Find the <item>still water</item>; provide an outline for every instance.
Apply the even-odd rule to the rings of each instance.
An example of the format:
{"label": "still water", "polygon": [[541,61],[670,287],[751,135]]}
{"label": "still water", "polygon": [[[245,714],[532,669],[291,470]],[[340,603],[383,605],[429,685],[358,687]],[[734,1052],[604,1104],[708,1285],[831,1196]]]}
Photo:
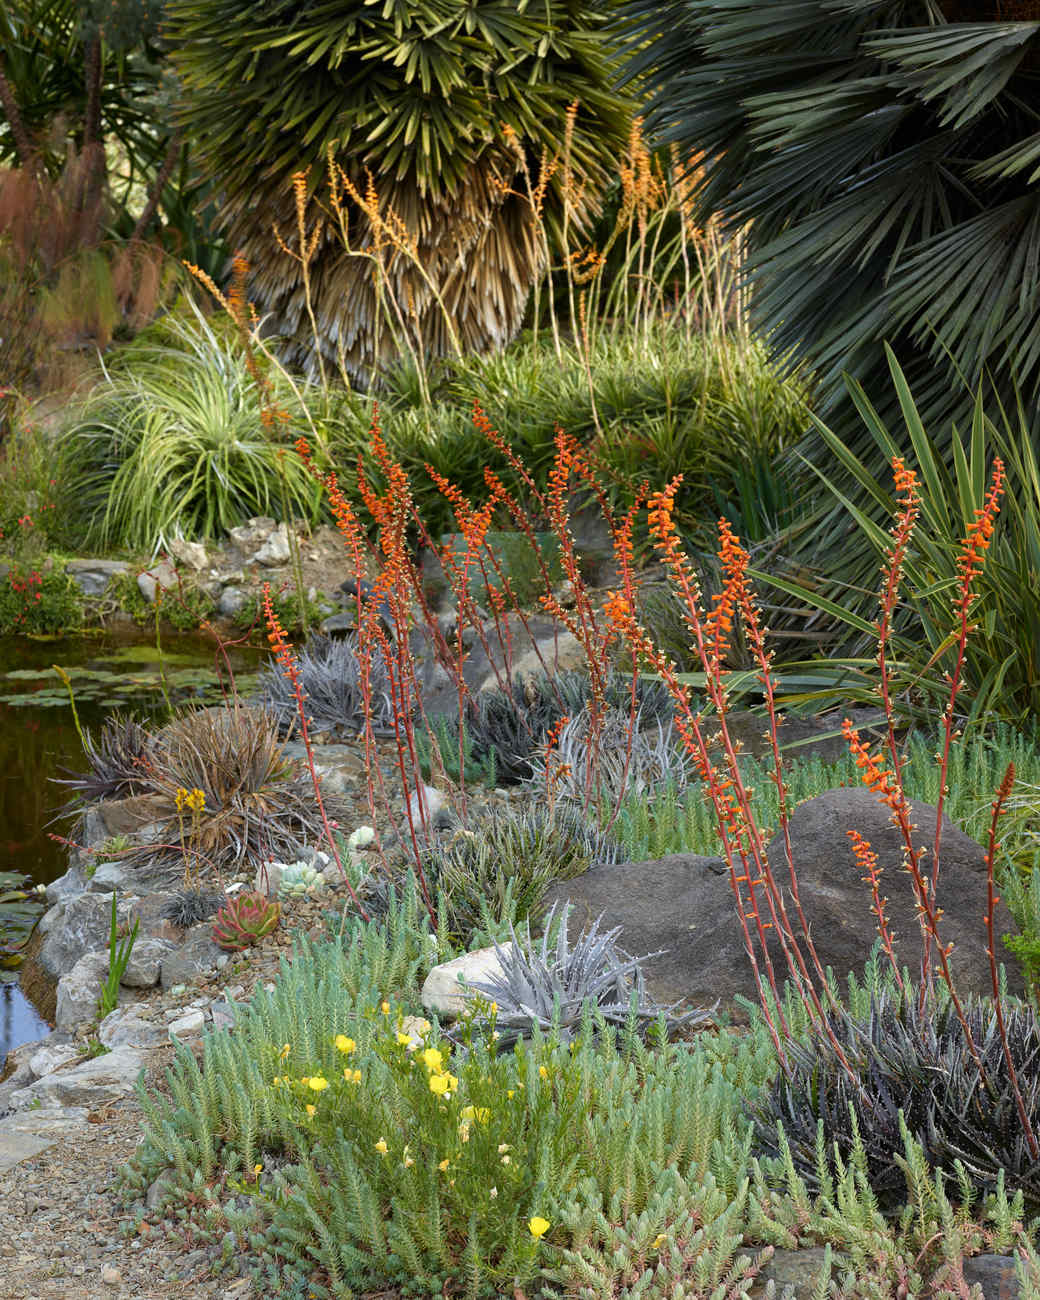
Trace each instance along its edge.
{"label": "still water", "polygon": [[[52,665],[60,665],[70,677],[81,726],[96,734],[106,715],[116,710],[161,720],[168,709],[162,686],[173,705],[189,702],[218,703],[229,681],[227,664],[210,639],[196,635],[165,637],[161,646],[112,637],[34,641],[23,638],[0,638],[0,872],[16,872],[41,885],[57,879],[66,870],[66,850],[53,836],[69,835],[75,821],[58,813],[68,794],[54,779],[83,770],[84,757],[66,689]],[[15,977],[0,971],[0,1065],[9,1048],[42,1036],[48,1029],[22,995]],[[265,652],[251,647],[229,647],[227,653],[237,690],[248,695]],[[9,918],[5,927],[4,909],[0,905],[0,946],[18,937]]]}

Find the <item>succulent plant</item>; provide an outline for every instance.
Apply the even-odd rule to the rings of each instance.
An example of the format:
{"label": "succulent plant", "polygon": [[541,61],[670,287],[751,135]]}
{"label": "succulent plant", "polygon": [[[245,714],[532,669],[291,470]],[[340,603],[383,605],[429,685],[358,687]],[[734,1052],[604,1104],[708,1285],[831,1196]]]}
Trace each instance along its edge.
{"label": "succulent plant", "polygon": [[281,899],[303,896],[319,892],[325,887],[325,878],[312,864],[300,860],[283,866],[279,882],[278,892]]}
{"label": "succulent plant", "polygon": [[[608,706],[601,720],[593,757],[592,790],[596,797],[615,803],[625,791],[648,795],[668,784],[678,792],[686,787],[694,776],[691,757],[675,730],[672,717],[646,719],[640,705],[633,720],[629,709]],[[556,797],[574,801],[585,800],[587,781],[586,765],[590,749],[591,714],[587,705],[561,728],[549,754],[544,746],[529,760],[532,772],[531,783],[545,788],[550,784]]]}
{"label": "succulent plant", "polygon": [[[541,673],[530,678],[516,677],[508,690],[496,689],[482,692],[467,712],[465,724],[474,757],[479,762],[493,755],[495,778],[500,784],[515,784],[531,776],[533,758],[544,744],[551,728],[565,716],[574,717],[583,711],[591,696],[590,678],[583,672],[566,672],[551,676]],[[636,692],[637,706],[643,719],[672,719],[673,707],[664,683],[638,678]],[[606,706],[629,713],[631,695],[631,677],[611,673],[607,680],[604,693]]]}
{"label": "succulent plant", "polygon": [[162,918],[181,928],[188,929],[214,915],[225,901],[225,894],[217,892],[211,892],[201,889],[186,889],[176,893],[172,901],[163,911]]}
{"label": "succulent plant", "polygon": [[269,900],[262,894],[257,892],[244,892],[229,898],[217,913],[212,932],[214,941],[227,951],[242,951],[275,929],[280,919],[280,906],[278,902]]}
{"label": "succulent plant", "polygon": [[[334,731],[340,729],[353,733],[362,731],[368,716],[377,735],[391,734],[393,726],[393,711],[389,678],[381,656],[375,651],[371,657],[370,680],[370,699],[366,701],[362,686],[362,673],[355,636],[336,638],[314,634],[297,653],[299,681],[305,697],[309,724],[317,731]],[[282,735],[291,734],[298,725],[297,702],[291,686],[277,665],[272,664],[261,673],[258,690],[259,701],[277,720]]]}
{"label": "succulent plant", "polygon": [[658,953],[635,959],[618,948],[616,941],[622,930],[599,931],[600,917],[570,946],[568,935],[569,909],[564,908],[556,925],[556,905],[546,915],[544,934],[540,942],[533,941],[527,926],[521,941],[512,929],[509,945],[495,944],[502,973],[485,981],[474,981],[468,986],[497,1005],[495,1024],[501,1047],[509,1046],[536,1026],[546,1033],[556,1026],[565,1042],[580,1032],[590,1010],[610,1024],[625,1025],[633,1018],[642,1037],[663,1017],[668,1034],[708,1022],[715,1009],[692,1009],[676,1015],[676,1005],[659,1007],[647,993],[641,963]]}
{"label": "succulent plant", "polygon": [[481,821],[477,830],[459,829],[423,858],[423,866],[434,887],[449,931],[465,943],[477,932],[503,933],[504,924],[521,921],[538,907],[546,890],[554,881],[576,876],[592,866],[617,862],[620,852],[618,844],[568,807],[558,804],[552,814],[536,807],[518,811],[494,811]]}
{"label": "succulent plant", "polygon": [[67,786],[85,802],[126,797],[143,793],[151,787],[149,769],[154,759],[154,738],[142,724],[129,716],[116,712],[104,721],[97,742],[88,729],[83,736],[83,746],[88,765],[87,773],[58,779],[58,783]]}
{"label": "succulent plant", "polygon": [[[830,1026],[856,1078],[854,1082],[825,1035],[785,1042],[789,1062],[767,1094],[749,1105],[761,1152],[779,1157],[787,1146],[796,1170],[811,1188],[819,1187],[821,1157],[833,1174],[838,1157],[847,1164],[857,1141],[863,1145],[872,1190],[885,1208],[900,1208],[906,1195],[900,1115],[931,1166],[953,1172],[958,1161],[976,1191],[992,1192],[1002,1174],[1009,1192],[1021,1191],[1034,1210],[1040,1205],[1040,1165],[1032,1159],[1022,1131],[993,1003],[982,999],[965,1006],[966,1016],[986,1077],[976,1065],[952,1004],[935,995],[921,1012],[913,989],[905,996],[883,985],[873,992],[865,1016],[844,1012],[831,1015]],[[1003,1008],[1009,1048],[1033,1131],[1040,1130],[1040,1024],[1035,1006],[1008,1002]],[[817,1136],[822,1123],[822,1147]]]}

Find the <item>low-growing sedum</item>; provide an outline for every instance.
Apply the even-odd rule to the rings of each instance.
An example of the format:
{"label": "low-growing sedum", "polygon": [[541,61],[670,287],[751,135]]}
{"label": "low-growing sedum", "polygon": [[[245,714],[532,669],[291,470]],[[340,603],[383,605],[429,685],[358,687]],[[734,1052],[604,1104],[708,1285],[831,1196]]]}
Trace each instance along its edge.
{"label": "low-growing sedum", "polygon": [[300,860],[289,864],[274,864],[282,867],[278,887],[279,898],[285,900],[323,892],[326,884],[324,876],[310,863]]}

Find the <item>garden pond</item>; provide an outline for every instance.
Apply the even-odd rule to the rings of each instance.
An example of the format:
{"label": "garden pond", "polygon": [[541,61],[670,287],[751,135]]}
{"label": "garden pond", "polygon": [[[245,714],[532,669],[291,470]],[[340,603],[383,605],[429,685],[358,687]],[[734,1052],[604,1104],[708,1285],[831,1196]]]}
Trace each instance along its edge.
{"label": "garden pond", "polygon": [[[231,646],[220,652],[212,639],[196,634],[166,637],[160,646],[113,635],[45,640],[0,637],[0,1064],[9,1048],[45,1034],[47,1027],[18,989],[16,948],[25,940],[44,907],[26,890],[56,880],[67,868],[67,850],[58,837],[68,834],[75,820],[58,814],[67,797],[55,780],[83,768],[83,750],[70,701],[71,687],[81,728],[95,731],[108,713],[118,710],[160,720],[171,704],[220,702],[232,675],[239,694],[249,694],[265,652],[257,647]],[[69,677],[69,687],[62,681],[58,667]]]}

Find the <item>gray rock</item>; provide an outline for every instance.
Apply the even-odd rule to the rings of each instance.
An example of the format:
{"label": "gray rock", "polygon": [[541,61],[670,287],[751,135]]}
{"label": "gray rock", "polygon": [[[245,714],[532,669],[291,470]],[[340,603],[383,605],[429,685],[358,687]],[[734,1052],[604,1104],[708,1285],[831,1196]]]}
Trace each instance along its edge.
{"label": "gray rock", "polygon": [[121,981],[122,985],[132,988],[150,988],[159,983],[163,959],[174,949],[174,945],[166,940],[155,938],[139,938],[135,943]]}
{"label": "gray rock", "polygon": [[267,567],[278,567],[287,563],[290,558],[290,549],[286,525],[281,523],[271,532],[266,540],[252,556],[252,562]]}
{"label": "gray rock", "polygon": [[223,618],[232,618],[239,613],[246,603],[247,599],[247,592],[236,586],[228,586],[220,593],[216,607],[217,613]]}
{"label": "gray rock", "polygon": [[113,577],[128,570],[130,565],[123,561],[84,558],[70,560],[66,565],[66,571],[85,595],[94,596],[103,594]]}
{"label": "gray rock", "polygon": [[357,620],[356,613],[352,615],[348,612],[334,613],[323,620],[319,629],[322,634],[330,636],[345,635],[355,630]]}
{"label": "gray rock", "polygon": [[[786,1296],[788,1300],[808,1300],[814,1293],[825,1265],[826,1250],[820,1247],[809,1247],[795,1250],[776,1250],[751,1287],[748,1293],[752,1300],[758,1300],[766,1294],[767,1284],[774,1283],[776,1297]],[[841,1274],[841,1257],[831,1252],[831,1277],[838,1278]]]}
{"label": "gray rock", "polygon": [[145,1203],[147,1208],[153,1211],[158,1209],[163,1205],[167,1198],[175,1194],[177,1186],[177,1178],[174,1169],[167,1169],[160,1173],[156,1179],[149,1185],[145,1195]]}
{"label": "gray rock", "polygon": [[200,1009],[193,1009],[180,1016],[169,1024],[168,1031],[170,1040],[175,1042],[186,1039],[200,1036],[205,1025],[205,1013]]}
{"label": "gray rock", "polygon": [[199,975],[208,973],[217,968],[217,962],[223,951],[212,939],[212,922],[203,922],[188,931],[184,943],[167,954],[162,961],[160,980],[163,990],[169,989],[181,983],[188,983]]}
{"label": "gray rock", "polygon": [[118,890],[126,884],[127,875],[124,869],[116,862],[103,862],[98,864],[90,878],[87,888],[90,892],[111,894],[113,890]]}
{"label": "gray rock", "polygon": [[[622,947],[633,953],[668,950],[646,966],[649,991],[662,1002],[683,999],[700,1006],[741,996],[758,999],[726,867],[720,859],[681,854],[651,861],[594,868],[574,880],[556,883],[547,893],[546,905],[570,899],[575,907],[571,926],[584,926],[602,913],[605,926],[622,926]],[[832,967],[840,984],[851,970],[860,974],[877,937],[870,895],[845,833],[855,828],[870,842],[884,870],[883,887],[889,901],[887,912],[900,962],[919,969],[921,944],[910,877],[902,868],[902,840],[886,809],[864,788],[840,788],[804,802],[791,815],[790,832],[803,906],[822,965]],[[947,820],[944,831],[939,889],[944,941],[956,944],[950,963],[962,992],[989,990],[990,978],[982,918],[986,908],[986,878],[982,848]],[[785,896],[789,917],[793,912],[782,836],[771,841],[767,857]],[[916,803],[910,805],[916,844],[928,847],[934,833],[935,809]],[[786,977],[786,963],[773,929],[767,932],[769,952],[780,980]],[[1014,931],[1010,916],[1001,904],[994,919],[997,936]],[[1021,990],[1020,974],[1009,966],[1008,980],[1013,992]],[[930,848],[922,862],[929,871]]]}
{"label": "gray rock", "polygon": [[182,538],[176,538],[169,543],[169,550],[177,561],[196,572],[200,572],[207,567],[209,561],[205,546],[198,542],[188,541]]}
{"label": "gray rock", "polygon": [[254,890],[264,894],[269,898],[274,898],[278,896],[281,878],[287,864],[278,862],[266,861],[259,864],[256,870],[254,882]]}
{"label": "gray rock", "polygon": [[237,1017],[237,1012],[234,1004],[223,1001],[215,1001],[211,1004],[210,1011],[214,1030],[227,1029],[234,1029]]}
{"label": "gray rock", "polygon": [[87,880],[78,865],[73,865],[61,877],[47,885],[45,895],[48,903],[52,905],[67,902],[85,892],[87,885]]}
{"label": "gray rock", "polygon": [[171,590],[177,586],[177,577],[175,568],[167,561],[163,560],[138,575],[137,580],[138,589],[149,604],[155,604],[157,593],[160,589],[164,592]]}
{"label": "gray rock", "polygon": [[[88,892],[57,906],[63,910],[53,918],[48,912],[49,924],[40,952],[39,961],[45,972],[55,980],[71,971],[81,957],[90,952],[107,947],[110,933],[112,893],[102,894]],[[123,902],[116,913],[120,922],[126,919],[130,906],[128,902]]]}
{"label": "gray rock", "polygon": [[60,1141],[67,1141],[86,1126],[87,1110],[80,1108],[49,1109],[12,1114],[0,1120],[0,1173],[25,1160],[34,1158]]}
{"label": "gray rock", "polygon": [[1018,1300],[1022,1293],[1016,1273],[1016,1264],[1013,1257],[994,1255],[980,1255],[965,1261],[963,1272],[968,1287],[981,1286],[983,1300]]}
{"label": "gray rock", "polygon": [[146,1063],[145,1054],[135,1049],[123,1045],[108,1054],[86,1060],[79,1066],[51,1074],[13,1095],[12,1103],[16,1109],[25,1109],[38,1102],[61,1106],[85,1107],[89,1110],[120,1099],[130,1094],[139,1073]]}
{"label": "gray rock", "polygon": [[[102,844],[110,834],[101,815],[100,809],[93,805],[85,811],[80,820],[78,827],[78,837],[83,850],[91,850]],[[77,864],[81,869],[85,864],[82,860],[77,860]],[[78,854],[77,859],[81,859],[84,855]]]}
{"label": "gray rock", "polygon": [[37,928],[38,932],[41,937],[48,935],[61,921],[64,914],[64,904],[59,902],[48,908],[40,919]]}
{"label": "gray rock", "polygon": [[34,1052],[29,1061],[29,1068],[34,1079],[41,1078],[79,1058],[80,1054],[79,1049],[71,1044],[45,1044]]}
{"label": "gray rock", "polygon": [[229,535],[235,545],[243,554],[251,556],[257,549],[263,545],[276,527],[276,521],[269,517],[253,517],[243,525],[229,529]]}
{"label": "gray rock", "polygon": [[76,964],[71,971],[62,976],[58,982],[56,999],[55,1028],[61,1031],[72,1032],[92,1022],[97,1014],[102,982],[107,978],[109,966],[108,953],[104,951],[86,953]]}
{"label": "gray rock", "polygon": [[168,1042],[167,1027],[141,1017],[139,1006],[130,1006],[114,1010],[101,1023],[98,1030],[98,1037],[104,1047],[111,1049],[123,1046],[143,1049],[161,1046]]}
{"label": "gray rock", "polygon": [[[586,654],[580,642],[568,631],[561,631],[558,638],[546,638],[513,660],[513,676],[532,677],[547,670],[552,673],[584,670],[586,666]],[[493,671],[485,679],[480,687],[481,691],[498,689],[498,680]]]}
{"label": "gray rock", "polygon": [[503,973],[495,946],[491,946],[468,953],[435,967],[429,972],[421,991],[421,1003],[426,1010],[445,1016],[455,1016],[462,1012],[475,993],[466,989],[466,984],[490,979]]}

